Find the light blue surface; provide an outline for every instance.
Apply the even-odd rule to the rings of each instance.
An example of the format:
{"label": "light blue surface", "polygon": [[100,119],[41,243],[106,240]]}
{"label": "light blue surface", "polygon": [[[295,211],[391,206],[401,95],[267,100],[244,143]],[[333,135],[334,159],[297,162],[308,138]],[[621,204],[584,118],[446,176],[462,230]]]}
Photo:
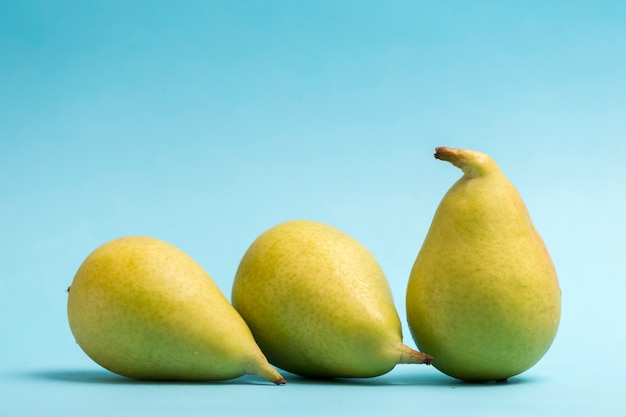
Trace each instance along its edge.
{"label": "light blue surface", "polygon": [[[353,1],[254,1],[164,2],[10,1],[0,1],[0,364],[0,413],[4,416],[45,415],[361,415],[620,415],[626,411],[624,396],[625,241],[626,67],[626,1],[495,2]],[[124,235],[146,234],[171,242],[197,259],[228,296],[237,264],[249,244],[265,229],[293,217],[325,221],[356,237],[375,254],[388,276],[404,326],[406,343],[414,347],[406,323],[403,298],[409,272],[441,197],[461,173],[432,157],[435,145],[471,148],[490,153],[518,188],[557,265],[563,292],[563,322],[553,347],[537,366],[506,384],[469,385],[454,381],[431,367],[404,365],[376,379],[322,383],[287,375],[289,384],[278,388],[253,377],[212,384],[169,384],[136,382],[112,375],[89,360],[72,340],[65,314],[66,290],[83,258],[102,242]]]}

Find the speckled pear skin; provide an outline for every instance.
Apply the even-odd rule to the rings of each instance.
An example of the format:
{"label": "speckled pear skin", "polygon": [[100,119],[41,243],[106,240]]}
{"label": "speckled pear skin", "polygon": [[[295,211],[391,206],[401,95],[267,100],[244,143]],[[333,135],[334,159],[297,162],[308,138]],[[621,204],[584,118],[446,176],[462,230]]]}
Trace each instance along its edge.
{"label": "speckled pear skin", "polygon": [[275,226],[258,237],[246,252],[238,268],[233,286],[232,303],[249,325],[257,342],[271,363],[287,371],[307,377],[323,378],[340,377],[371,377],[386,373],[398,363],[429,363],[431,358],[402,344],[402,332],[400,320],[394,305],[389,285],[381,268],[372,254],[353,238],[329,225],[307,220],[293,220]]}
{"label": "speckled pear skin", "polygon": [[97,248],[84,261],[78,270],[69,289],[67,310],[71,330],[78,344],[95,362],[115,373],[133,378],[152,380],[223,380],[235,378],[245,374],[257,374],[277,384],[284,384],[284,379],[267,361],[256,344],[246,324],[224,296],[208,274],[193,259],[177,248],[163,241],[149,237],[131,236],[110,241]]}
{"label": "speckled pear skin", "polygon": [[537,363],[549,349],[555,337],[560,320],[561,296],[557,275],[548,251],[532,223],[524,203],[513,185],[488,155],[475,151],[443,147],[436,150],[435,158],[449,162],[463,170],[464,174],[443,197],[410,274],[406,298],[408,322],[417,347],[434,355],[433,365],[446,374],[467,381],[503,380],[523,372]]}

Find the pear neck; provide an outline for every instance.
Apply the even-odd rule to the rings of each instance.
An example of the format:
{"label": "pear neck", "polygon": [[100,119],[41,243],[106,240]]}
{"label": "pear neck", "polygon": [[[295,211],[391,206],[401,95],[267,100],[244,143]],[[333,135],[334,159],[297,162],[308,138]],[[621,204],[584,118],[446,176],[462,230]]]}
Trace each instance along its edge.
{"label": "pear neck", "polygon": [[495,163],[489,155],[481,152],[470,150],[445,147],[437,147],[434,156],[437,159],[449,162],[463,171],[466,177],[473,178],[483,176],[498,170],[498,169]]}

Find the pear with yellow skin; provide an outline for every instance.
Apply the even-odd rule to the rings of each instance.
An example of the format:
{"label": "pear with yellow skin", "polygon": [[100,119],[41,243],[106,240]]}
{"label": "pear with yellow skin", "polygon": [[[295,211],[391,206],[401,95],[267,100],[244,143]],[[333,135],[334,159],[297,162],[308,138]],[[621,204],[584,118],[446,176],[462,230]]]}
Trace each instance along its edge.
{"label": "pear with yellow skin", "polygon": [[529,369],[543,357],[554,340],[560,320],[561,296],[557,275],[550,256],[540,236],[535,229],[523,201],[516,189],[487,154],[470,150],[439,147],[434,155],[437,159],[449,162],[463,171],[463,176],[454,184],[441,201],[411,272],[406,297],[408,323],[417,346],[433,355],[435,367],[450,376],[467,381],[505,380]]}
{"label": "pear with yellow skin", "polygon": [[247,250],[237,270],[232,293],[233,305],[247,322],[257,342],[271,363],[289,372],[312,378],[361,377],[374,377],[388,372],[399,363],[429,364],[432,358],[403,344],[401,325],[385,275],[373,255],[355,239],[329,225],[309,220],[292,220],[277,225],[260,235]]}
{"label": "pear with yellow skin", "polygon": [[152,237],[131,236],[112,240],[95,249],[80,266],[69,289],[67,311],[71,330],[79,346],[96,362],[108,370],[127,377],[150,380],[227,380],[247,374],[256,374],[276,384],[282,384],[286,381],[268,362],[256,343],[246,324],[224,296],[208,274],[191,257],[172,245]]}

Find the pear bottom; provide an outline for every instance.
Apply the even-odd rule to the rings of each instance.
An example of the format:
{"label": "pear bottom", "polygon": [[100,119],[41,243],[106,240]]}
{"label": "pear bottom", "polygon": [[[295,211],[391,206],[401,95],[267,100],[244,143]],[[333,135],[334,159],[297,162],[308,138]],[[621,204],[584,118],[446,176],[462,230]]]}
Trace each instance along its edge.
{"label": "pear bottom", "polygon": [[[441,298],[438,302],[433,302],[434,295],[427,297],[420,297],[410,290],[407,305],[409,327],[419,350],[429,352],[433,357],[432,365],[449,376],[466,381],[479,382],[508,379],[529,369],[537,363],[549,349],[555,336],[558,321],[554,317],[553,309],[548,309],[540,304],[536,305],[537,310],[517,308],[514,302],[509,302],[509,309],[497,304],[490,307],[477,299],[465,304],[460,295],[445,303]],[[539,312],[543,308],[545,315]]]}
{"label": "pear bottom", "polygon": [[[214,351],[208,351],[200,346],[198,348],[182,349],[175,341],[176,337],[171,336],[157,340],[147,338],[126,350],[119,344],[112,345],[109,341],[103,341],[99,344],[97,339],[87,342],[83,341],[79,344],[84,352],[93,360],[105,369],[122,376],[140,380],[167,381],[223,381],[237,378],[247,374],[254,374],[277,384],[283,384],[284,380],[272,366],[268,364],[262,354],[247,357],[243,356],[222,355],[215,357]],[[158,349],[153,348],[158,345]],[[107,349],[104,353],[103,348]]]}

